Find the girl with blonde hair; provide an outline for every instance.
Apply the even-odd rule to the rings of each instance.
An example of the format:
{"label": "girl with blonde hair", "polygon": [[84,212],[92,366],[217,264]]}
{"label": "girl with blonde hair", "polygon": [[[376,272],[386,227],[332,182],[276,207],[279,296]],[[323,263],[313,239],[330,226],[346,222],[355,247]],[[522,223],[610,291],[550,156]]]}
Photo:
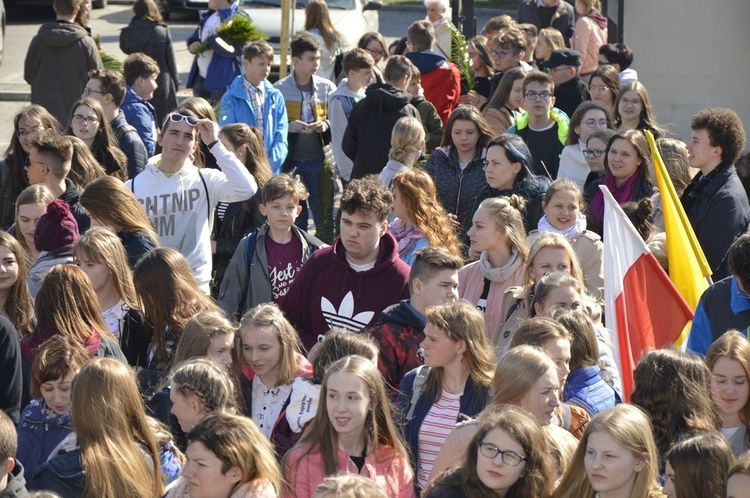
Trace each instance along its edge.
{"label": "girl with blonde hair", "polygon": [[66,177],[70,179],[77,190],[83,191],[88,184],[97,179],[106,176],[106,172],[96,159],[93,154],[84,141],[77,137],[70,135],[69,139],[73,146],[73,155],[71,163],[71,168]]}
{"label": "girl with blonde hair", "polygon": [[169,371],[184,328],[188,321],[199,312],[206,310],[220,311],[214,302],[200,290],[190,267],[182,254],[172,248],[157,248],[145,254],[139,261],[135,268],[133,277],[136,291],[141,300],[147,331],[147,361],[139,372],[139,381],[146,398],[150,397]]}
{"label": "girl with blonde hair", "polygon": [[98,101],[88,97],[77,100],[71,108],[70,117],[65,134],[75,136],[82,140],[90,149],[98,163],[102,165],[106,173],[122,181],[126,181],[128,177],[128,159],[119,146],[117,139],[108,123],[102,107]]}
{"label": "girl with blonde hair", "polygon": [[548,27],[540,30],[538,35],[534,52],[534,59],[540,61],[547,61],[554,50],[561,50],[567,48],[562,34],[557,28]]}
{"label": "girl with blonde hair", "polygon": [[283,477],[270,443],[248,418],[226,413],[215,413],[205,417],[188,433],[187,460],[182,472],[182,476],[175,486],[167,494],[166,498],[195,498],[201,496],[216,498],[277,498],[281,490]]}
{"label": "girl with blonde hair", "polygon": [[75,432],[63,441],[59,452],[39,468],[35,480],[35,487],[60,493],[68,497],[73,489],[76,496],[90,497],[135,498],[150,498],[163,495],[160,458],[155,436],[145,412],[132,371],[127,365],[109,358],[98,358],[90,361],[79,372],[72,386],[72,425]]}
{"label": "girl with blonde hair", "polygon": [[36,250],[34,239],[34,235],[37,223],[43,214],[45,214],[48,204],[55,200],[55,196],[47,186],[40,184],[36,184],[28,187],[19,194],[15,204],[15,236],[24,250],[28,258],[30,264],[36,260],[40,252]]}
{"label": "girl with blonde hair", "polygon": [[506,289],[523,283],[524,265],[528,256],[528,250],[521,212],[524,204],[520,197],[513,195],[509,197],[494,197],[484,200],[474,214],[471,228],[467,234],[470,239],[470,251],[480,254],[479,259],[459,270],[459,296],[476,305],[484,313],[487,338],[491,336],[503,319],[500,313],[500,307]]}
{"label": "girl with blonde hair", "polygon": [[536,498],[549,496],[553,490],[552,468],[544,432],[525,410],[509,405],[488,409],[480,416],[477,429],[459,465],[432,480],[422,496],[426,498],[441,498],[449,496],[460,496],[468,498],[482,498],[494,496],[503,496],[507,498]]}
{"label": "girl with blonde hair", "polygon": [[312,365],[301,353],[301,343],[297,332],[275,303],[260,304],[249,310],[240,321],[239,335],[240,339],[239,344],[244,362],[239,381],[241,387],[245,414],[254,420],[264,435],[274,444],[278,455],[282,456],[299,438],[299,434],[293,433],[285,422],[286,416],[285,410],[291,400],[293,385],[296,377],[312,378]]}
{"label": "girl with blonde hair", "polygon": [[[547,444],[556,464],[554,475],[558,476],[564,472],[570,457],[575,449],[577,442],[571,434],[554,423],[556,409],[560,405],[557,368],[548,355],[537,348],[526,345],[522,345],[508,351],[500,357],[496,366],[492,383],[493,390],[492,407],[513,405],[529,412],[531,418],[544,429]],[[457,458],[463,458],[469,443],[477,432],[479,424],[478,420],[471,420],[457,425],[451,432],[439,452],[430,476],[431,482],[443,471],[453,465]]]}
{"label": "girl with blonde hair", "polygon": [[410,170],[414,164],[421,156],[426,146],[425,137],[425,131],[421,121],[411,116],[406,116],[399,119],[396,123],[393,129],[391,139],[391,148],[389,152],[389,160],[383,169],[380,174],[380,180],[387,188],[391,189],[393,178],[398,174]]}
{"label": "girl with blonde hair", "polygon": [[383,379],[379,371],[372,361],[359,356],[348,356],[339,360],[328,368],[321,389],[320,404],[315,418],[298,443],[285,457],[284,465],[288,483],[284,493],[285,498],[310,498],[318,485],[327,477],[341,472],[362,474],[373,480],[393,498],[411,498],[415,496],[413,477],[407,450],[401,441],[393,422]]}
{"label": "girl with blonde hair", "polygon": [[130,267],[134,268],[139,258],[147,252],[159,246],[159,239],[146,213],[131,190],[122,182],[114,178],[104,176],[88,184],[82,193],[79,201],[89,214],[92,227],[101,226],[109,228],[117,234],[125,248],[127,254]]}
{"label": "girl with blonde hair", "polygon": [[424,331],[425,337],[421,344],[425,365],[408,372],[401,381],[397,402],[397,414],[414,458],[413,464],[419,487],[424,487],[427,483],[437,454],[445,439],[458,421],[465,416],[473,417],[483,410],[490,399],[490,388],[495,357],[483,331],[484,316],[468,301],[458,301],[428,308],[426,312],[427,324]]}
{"label": "girl with blonde hair", "polygon": [[10,321],[21,338],[32,332],[34,325],[34,304],[29,291],[26,278],[29,266],[29,260],[20,242],[6,232],[0,231],[0,260],[3,264],[0,270],[0,276],[6,276],[0,287],[0,315],[5,316]]}
{"label": "girl with blonde hair", "polygon": [[341,34],[334,26],[331,20],[328,6],[324,0],[309,0],[305,7],[305,17],[304,30],[310,33],[321,46],[320,65],[316,73],[316,75],[327,79],[335,83],[336,79],[335,69],[336,59],[344,53],[344,41]]}
{"label": "girl with blonde hair", "polygon": [[174,358],[174,364],[178,365],[184,361],[197,357],[205,357],[218,363],[230,371],[233,365],[234,340],[237,329],[226,317],[223,313],[211,310],[206,310],[198,313],[187,322]]}
{"label": "girl with blonde hair", "polygon": [[206,358],[194,358],[177,365],[171,374],[169,396],[171,403],[171,412],[176,418],[182,431],[187,434],[202,418],[211,413],[227,411],[231,413],[235,411],[236,401],[236,394],[234,384],[227,371],[220,365],[213,361]]}
{"label": "girl with blonde hair", "polygon": [[394,196],[393,211],[396,217],[390,224],[388,229],[398,243],[399,257],[405,262],[411,266],[414,262],[418,250],[428,246],[443,247],[455,256],[459,256],[461,252],[461,246],[452,224],[447,214],[438,201],[434,183],[429,175],[418,168],[398,174],[393,180],[392,192]]}
{"label": "girl with blonde hair", "polygon": [[111,230],[101,227],[92,227],[81,237],[74,247],[73,254],[76,262],[89,279],[96,294],[102,318],[109,330],[118,340],[129,364],[136,366],[144,366],[147,360],[147,343],[145,326],[126,253],[121,241]]}
{"label": "girl with blonde hair", "polygon": [[735,456],[739,456],[750,448],[750,431],[748,427],[750,423],[750,344],[744,334],[736,330],[729,330],[718,338],[707,351],[705,358],[706,363],[711,372],[710,388],[712,397],[722,418],[721,432],[730,443]]}
{"label": "girl with blonde hair", "polygon": [[652,433],[649,418],[634,405],[621,404],[613,408],[601,412],[592,419],[587,428],[565,474],[553,495],[554,498],[606,498],[611,497],[648,498],[658,498],[663,496],[657,480],[658,474],[658,454]]}

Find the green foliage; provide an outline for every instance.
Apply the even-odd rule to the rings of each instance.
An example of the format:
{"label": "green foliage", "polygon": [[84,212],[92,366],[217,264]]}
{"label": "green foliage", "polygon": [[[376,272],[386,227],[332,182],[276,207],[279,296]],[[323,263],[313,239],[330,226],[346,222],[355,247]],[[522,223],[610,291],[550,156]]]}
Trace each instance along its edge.
{"label": "green foliage", "polygon": [[[238,14],[224,21],[214,33],[230,46],[241,46],[248,42],[267,38],[269,37],[254,25],[253,20],[244,15]],[[209,48],[208,43],[200,43],[197,53],[201,53]]]}
{"label": "green foliage", "polygon": [[95,38],[95,43],[99,52],[103,65],[104,69],[117,71],[121,73],[123,72],[123,62],[115,57],[108,54],[102,50],[101,45],[100,35],[98,33]]}
{"label": "green foliage", "polygon": [[468,44],[465,37],[455,26],[450,20],[446,23],[449,28],[451,36],[451,60],[458,68],[461,75],[462,94],[474,89],[476,84],[475,75],[471,67],[471,60],[468,54]]}

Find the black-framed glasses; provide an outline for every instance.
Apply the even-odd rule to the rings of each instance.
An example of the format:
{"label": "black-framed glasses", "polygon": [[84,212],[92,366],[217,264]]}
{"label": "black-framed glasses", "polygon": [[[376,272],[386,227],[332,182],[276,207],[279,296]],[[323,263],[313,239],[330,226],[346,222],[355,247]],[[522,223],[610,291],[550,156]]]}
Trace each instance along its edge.
{"label": "black-framed glasses", "polygon": [[178,123],[184,121],[190,126],[194,127],[198,124],[198,119],[192,116],[187,116],[182,114],[176,113],[169,113],[165,118],[162,125],[162,130],[166,126],[167,122]]}
{"label": "black-framed glasses", "polygon": [[493,57],[505,57],[511,55],[515,55],[515,51],[511,50],[501,50],[499,51],[494,49],[489,51]]}
{"label": "black-framed glasses", "polygon": [[104,95],[110,92],[107,92],[95,90],[89,87],[85,87],[83,91],[83,95],[85,96],[89,96],[91,92]]}
{"label": "black-framed glasses", "polygon": [[513,451],[504,451],[499,449],[491,443],[484,442],[479,444],[479,450],[482,455],[487,458],[493,460],[499,455],[501,455],[501,459],[504,464],[512,467],[516,467],[528,459],[520,455]]}
{"label": "black-framed glasses", "polygon": [[536,92],[529,92],[525,94],[525,98],[526,98],[533,101],[538,99],[536,98],[538,98],[543,101],[547,101],[552,95],[548,92],[534,93]]}
{"label": "black-framed glasses", "polygon": [[91,125],[95,125],[99,123],[99,119],[95,116],[86,117],[82,115],[77,114],[72,117],[72,122],[80,125],[86,123]]}
{"label": "black-framed glasses", "polygon": [[584,149],[583,152],[584,157],[589,158],[597,158],[601,156],[605,151],[606,150],[600,149]]}

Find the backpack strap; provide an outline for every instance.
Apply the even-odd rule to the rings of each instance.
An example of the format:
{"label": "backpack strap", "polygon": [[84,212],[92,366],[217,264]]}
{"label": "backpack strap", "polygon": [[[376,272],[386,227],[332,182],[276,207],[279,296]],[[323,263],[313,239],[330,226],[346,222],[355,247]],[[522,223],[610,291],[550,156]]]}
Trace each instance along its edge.
{"label": "backpack strap", "polygon": [[421,396],[422,390],[430,370],[431,369],[425,365],[418,367],[414,380],[408,413],[406,416],[406,421],[409,422],[414,418],[414,411],[418,401]]}
{"label": "backpack strap", "polygon": [[115,130],[115,134],[118,141],[119,142],[124,135],[128,133],[133,132],[137,134],[137,132],[136,128],[131,125],[126,123]]}
{"label": "backpack strap", "polygon": [[247,238],[247,244],[245,250],[245,262],[247,270],[247,274],[248,278],[243,290],[242,297],[240,303],[241,314],[244,313],[245,305],[249,291],[251,275],[250,269],[255,252],[255,247],[257,239],[257,231],[250,234]]}
{"label": "backpack strap", "polygon": [[207,204],[207,214],[209,222],[210,222],[211,218],[211,210],[212,212],[211,206],[208,188],[205,179],[200,170],[201,169],[198,169],[198,173],[201,180],[203,184],[206,196]]}
{"label": "backpack strap", "polygon": [[508,320],[513,314],[520,305],[522,301],[522,299],[516,299],[516,300],[512,306],[510,307],[508,312],[505,318],[506,323]]}

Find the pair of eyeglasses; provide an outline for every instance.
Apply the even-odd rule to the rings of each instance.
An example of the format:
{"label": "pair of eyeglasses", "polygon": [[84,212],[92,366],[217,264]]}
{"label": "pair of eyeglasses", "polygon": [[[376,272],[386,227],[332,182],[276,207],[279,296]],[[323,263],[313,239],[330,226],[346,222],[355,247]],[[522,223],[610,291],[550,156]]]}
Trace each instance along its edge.
{"label": "pair of eyeglasses", "polygon": [[381,50],[366,48],[365,50],[373,56],[380,57],[382,57],[386,54]]}
{"label": "pair of eyeglasses", "polygon": [[492,460],[496,458],[500,454],[502,462],[508,466],[515,467],[521,464],[522,462],[527,460],[527,458],[519,455],[513,451],[504,451],[499,449],[491,443],[484,442],[479,445],[479,452],[485,457]]}
{"label": "pair of eyeglasses", "polygon": [[621,98],[620,102],[624,105],[629,105],[638,106],[642,103],[641,99],[635,98],[633,99]]}
{"label": "pair of eyeglasses", "polygon": [[551,96],[552,95],[548,92],[537,93],[533,92],[529,92],[525,94],[525,98],[526,98],[533,101],[538,99],[537,98],[541,99],[543,101],[547,101]]}
{"label": "pair of eyeglasses", "polygon": [[604,93],[608,91],[608,87],[603,85],[599,86],[589,85],[588,89],[590,93]]}
{"label": "pair of eyeglasses", "polygon": [[82,115],[77,114],[72,117],[72,122],[78,124],[82,124],[87,123],[85,124],[95,125],[99,123],[99,122],[98,118],[94,116],[88,117],[86,117]]}
{"label": "pair of eyeglasses", "polygon": [[83,91],[83,96],[87,97],[88,96],[93,92],[99,94],[104,95],[110,92],[99,91],[88,87],[85,87]]}
{"label": "pair of eyeglasses", "polygon": [[495,57],[505,57],[510,55],[514,55],[516,53],[512,50],[499,51],[494,49],[490,51],[491,55]]}
{"label": "pair of eyeglasses", "polygon": [[594,119],[589,119],[585,121],[584,122],[588,128],[604,128],[608,127],[609,123],[607,119],[602,119],[598,120]]}
{"label": "pair of eyeglasses", "polygon": [[25,167],[29,167],[33,164],[40,164],[44,166],[46,166],[46,164],[38,161],[31,161],[30,157],[26,157],[24,163]]}
{"label": "pair of eyeglasses", "polygon": [[183,115],[178,113],[169,113],[165,118],[162,125],[162,129],[165,127],[168,121],[170,122],[177,123],[184,121],[190,126],[194,127],[198,124],[198,119],[194,117],[190,116]]}
{"label": "pair of eyeglasses", "polygon": [[601,156],[605,151],[606,150],[600,149],[584,149],[583,152],[584,157],[589,158],[597,158]]}

